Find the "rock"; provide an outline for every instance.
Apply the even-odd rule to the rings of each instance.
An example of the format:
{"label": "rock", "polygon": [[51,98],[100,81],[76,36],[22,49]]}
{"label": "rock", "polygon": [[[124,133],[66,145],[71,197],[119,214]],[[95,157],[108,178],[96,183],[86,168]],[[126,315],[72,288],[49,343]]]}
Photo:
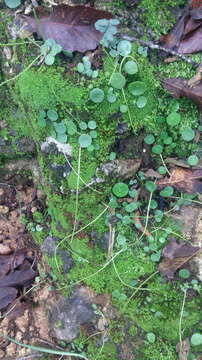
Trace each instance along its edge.
{"label": "rock", "polygon": [[16,153],[19,152],[25,155],[33,155],[36,151],[35,143],[29,138],[26,138],[24,137],[13,141],[7,140],[2,137],[0,137],[0,155],[2,155],[5,157],[10,157],[8,158],[16,157]]}
{"label": "rock", "polygon": [[72,170],[69,164],[61,165],[55,164],[51,164],[50,167],[55,178],[58,182],[65,178],[70,174]]}
{"label": "rock", "polygon": [[139,159],[129,159],[127,160],[114,160],[107,163],[102,164],[100,168],[101,171],[107,176],[111,176],[118,177],[124,179],[132,178],[139,169],[141,162],[141,160]]}
{"label": "rock", "polygon": [[49,236],[43,241],[45,242],[41,245],[41,249],[42,253],[46,253],[48,256],[53,257],[55,254],[56,248],[57,250],[57,255],[59,255],[63,261],[63,271],[66,273],[71,269],[74,264],[73,260],[69,253],[65,250],[57,249],[57,244],[59,243],[60,239],[55,237]]}
{"label": "rock", "polygon": [[[175,220],[179,221],[182,229],[183,235],[191,242],[193,246],[198,246],[202,249],[202,208],[196,205],[190,205],[186,206],[183,206],[180,210],[179,214],[176,214],[173,216]],[[194,258],[190,260],[190,264],[199,280],[202,281],[202,252],[199,252],[198,254],[194,256]]]}
{"label": "rock", "polygon": [[62,340],[68,343],[72,342],[78,335],[79,331],[80,325],[91,322],[95,316],[96,316],[92,307],[92,303],[91,296],[81,288],[78,288],[71,297],[62,297],[58,302],[51,310],[49,316],[49,320],[51,331],[51,335],[59,340]]}
{"label": "rock", "polygon": [[[72,153],[72,148],[70,144],[63,144],[59,142],[55,139],[51,137],[46,138],[46,141],[41,144],[41,151],[45,153],[46,154],[50,154],[49,150],[52,149],[57,149],[57,153],[58,152],[64,153],[63,154],[71,157]],[[52,151],[54,150],[51,150]]]}

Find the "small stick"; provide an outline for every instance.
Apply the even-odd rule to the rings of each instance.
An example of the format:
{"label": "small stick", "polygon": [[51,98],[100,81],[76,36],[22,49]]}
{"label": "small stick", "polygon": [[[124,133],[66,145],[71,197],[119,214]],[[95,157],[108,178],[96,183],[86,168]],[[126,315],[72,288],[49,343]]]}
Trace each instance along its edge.
{"label": "small stick", "polygon": [[150,41],[146,41],[139,39],[135,37],[132,37],[127,35],[123,35],[122,38],[129,41],[136,41],[140,43],[142,45],[146,47],[148,47],[152,49],[155,49],[163,51],[174,56],[176,56],[180,58],[186,62],[190,64],[194,67],[198,67],[199,64],[195,62],[191,59],[184,55],[173,50],[165,48],[166,47],[161,46]]}

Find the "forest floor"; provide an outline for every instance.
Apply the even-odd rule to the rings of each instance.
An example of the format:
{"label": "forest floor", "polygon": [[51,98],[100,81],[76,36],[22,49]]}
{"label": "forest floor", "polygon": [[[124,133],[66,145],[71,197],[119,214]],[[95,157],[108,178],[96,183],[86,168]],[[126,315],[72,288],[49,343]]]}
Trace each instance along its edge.
{"label": "forest floor", "polygon": [[[111,12],[114,19],[120,19],[120,25],[110,23],[111,34],[119,39],[113,47],[99,46],[94,50],[90,49],[90,40],[76,28],[77,37],[68,40],[73,48],[85,47],[85,51],[62,52],[52,43],[44,43],[38,35],[23,27],[23,20],[29,21],[35,1],[23,1],[19,7],[11,9],[3,2],[0,6],[0,196],[0,359],[9,360],[39,359],[140,360],[202,360],[202,317],[201,313],[202,295],[202,259],[201,255],[202,223],[201,193],[202,157],[200,112],[202,104],[200,86],[193,88],[186,83],[196,72],[195,63],[201,63],[201,52],[187,57],[193,62],[179,58],[175,61],[166,61],[168,53],[146,46],[146,42],[157,44],[161,36],[167,34],[178,20],[186,4],[185,0],[111,0],[91,1],[95,9]],[[40,5],[51,8],[55,5],[84,5],[85,1],[41,0]],[[52,37],[60,37],[61,30],[54,31],[53,22],[48,30]],[[37,18],[35,9],[33,21]],[[144,41],[135,41],[134,37]]]}

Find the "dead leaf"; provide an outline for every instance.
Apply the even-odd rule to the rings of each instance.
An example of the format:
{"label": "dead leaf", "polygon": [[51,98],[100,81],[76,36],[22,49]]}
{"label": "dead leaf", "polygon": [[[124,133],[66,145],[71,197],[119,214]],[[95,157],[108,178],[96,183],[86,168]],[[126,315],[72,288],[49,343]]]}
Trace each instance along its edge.
{"label": "dead leaf", "polygon": [[202,50],[202,6],[201,1],[195,2],[197,1],[188,1],[188,3],[185,7],[181,17],[179,19],[169,34],[161,37],[160,41],[163,46],[176,51],[183,54],[192,53],[198,52]]}
{"label": "dead leaf", "polygon": [[157,181],[156,183],[158,187],[158,189],[162,189],[166,186],[171,186],[177,190],[180,191],[192,194],[195,193],[202,193],[202,182],[199,180],[202,179],[202,169],[187,169],[179,167],[174,167],[170,172],[171,177],[166,177]]}
{"label": "dead leaf", "polygon": [[146,178],[150,178],[161,179],[163,176],[156,171],[152,169],[148,169],[145,173],[144,171],[144,175]]}
{"label": "dead leaf", "polygon": [[179,269],[185,264],[195,255],[201,250],[200,247],[194,247],[188,243],[177,242],[176,239],[172,239],[165,247],[162,252],[163,259],[159,265],[159,270],[162,275],[167,277],[169,279],[173,279],[174,275],[175,272]]}
{"label": "dead leaf", "polygon": [[4,309],[6,307],[11,303],[14,301],[17,296],[18,291],[14,288],[12,287],[3,287],[5,288],[0,288],[0,310]]}
{"label": "dead leaf", "polygon": [[36,11],[36,16],[32,17],[24,15],[20,16],[27,22],[26,30],[37,33],[39,36],[45,40],[51,38],[61,45],[63,49],[71,52],[78,51],[83,53],[89,50],[94,50],[98,45],[104,34],[96,30],[94,25],[97,20],[105,18],[106,19],[110,19],[114,17],[111,13],[93,8],[80,5],[76,6],[63,5],[53,6],[52,12],[49,12],[40,6]]}
{"label": "dead leaf", "polygon": [[176,352],[179,353],[179,360],[187,360],[188,358],[189,353],[190,349],[190,346],[189,339],[187,339],[183,340],[180,344],[179,342],[176,346]]}
{"label": "dead leaf", "polygon": [[[199,108],[199,110],[202,110],[202,85],[201,83],[197,85],[194,87],[189,87],[187,81],[187,80],[180,78],[169,78],[171,79],[166,79],[161,82],[164,87],[173,97],[178,99],[182,97],[186,97],[194,102]],[[202,44],[202,40],[201,38],[201,42]]]}

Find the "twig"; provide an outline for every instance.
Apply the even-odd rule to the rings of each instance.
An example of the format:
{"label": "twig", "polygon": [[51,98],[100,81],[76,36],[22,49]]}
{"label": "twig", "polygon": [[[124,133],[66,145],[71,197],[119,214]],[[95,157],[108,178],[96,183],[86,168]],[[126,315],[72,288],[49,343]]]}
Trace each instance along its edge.
{"label": "twig", "polygon": [[198,67],[199,64],[195,62],[191,59],[184,55],[175,51],[164,47],[154,43],[150,41],[146,41],[139,39],[135,37],[133,37],[126,35],[122,35],[122,38],[129,41],[136,41],[140,43],[142,45],[151,49],[155,49],[163,51],[174,56],[176,56],[180,58],[186,62],[190,64],[194,67]]}

